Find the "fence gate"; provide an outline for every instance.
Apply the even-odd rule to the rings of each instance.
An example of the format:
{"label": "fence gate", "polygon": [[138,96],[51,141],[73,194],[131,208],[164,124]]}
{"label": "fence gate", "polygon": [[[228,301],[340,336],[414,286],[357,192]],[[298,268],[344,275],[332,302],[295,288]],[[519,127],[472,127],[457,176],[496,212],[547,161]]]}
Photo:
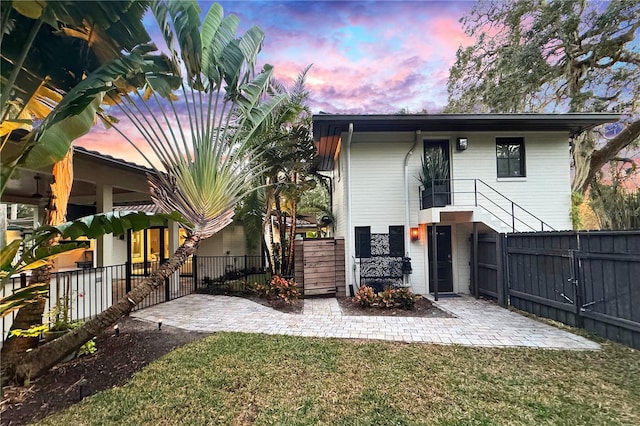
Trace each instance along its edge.
{"label": "fence gate", "polygon": [[313,295],[334,294],[340,297],[346,296],[345,285],[345,248],[344,239],[325,238],[327,239],[319,239],[297,240],[294,243],[295,254],[295,280],[303,287],[304,296]]}
{"label": "fence gate", "polygon": [[507,247],[508,291],[511,305],[519,309],[573,326],[580,327],[609,339],[640,349],[640,258],[640,231],[546,232],[507,235]]}
{"label": "fence gate", "polygon": [[578,241],[574,232],[565,233],[555,232],[546,233],[509,234],[507,238],[508,275],[510,303],[515,308],[558,321],[573,326],[580,326],[577,318],[578,310],[577,306],[578,296],[575,266],[573,253],[578,249]]}
{"label": "fence gate", "polygon": [[476,236],[472,233],[471,254],[472,278],[471,291],[476,297],[483,296],[497,299],[499,306],[507,307],[507,297],[504,282],[504,255],[503,250],[505,234],[489,233],[483,233]]}

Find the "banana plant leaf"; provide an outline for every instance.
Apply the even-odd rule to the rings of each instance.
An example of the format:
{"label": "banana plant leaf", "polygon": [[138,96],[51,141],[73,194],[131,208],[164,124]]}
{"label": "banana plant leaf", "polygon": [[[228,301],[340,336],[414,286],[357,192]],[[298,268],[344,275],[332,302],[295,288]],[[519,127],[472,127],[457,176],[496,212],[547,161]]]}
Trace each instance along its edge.
{"label": "banana plant leaf", "polygon": [[39,126],[26,137],[21,148],[17,154],[8,158],[3,158],[0,173],[0,194],[4,191],[11,175],[17,167],[38,168],[46,166],[62,159],[70,148],[73,140],[87,133],[92,127],[100,104],[107,91],[114,91],[115,81],[135,81],[137,76],[157,73],[163,75],[169,72],[169,63],[156,55],[151,55],[147,52],[154,50],[156,46],[137,47],[131,54],[117,58],[96,70],[66,94],[62,100]]}
{"label": "banana plant leaf", "polygon": [[48,291],[49,283],[36,283],[16,290],[9,296],[0,299],[0,318],[4,317],[14,311],[19,309],[32,302],[39,297],[43,297],[47,295]]}

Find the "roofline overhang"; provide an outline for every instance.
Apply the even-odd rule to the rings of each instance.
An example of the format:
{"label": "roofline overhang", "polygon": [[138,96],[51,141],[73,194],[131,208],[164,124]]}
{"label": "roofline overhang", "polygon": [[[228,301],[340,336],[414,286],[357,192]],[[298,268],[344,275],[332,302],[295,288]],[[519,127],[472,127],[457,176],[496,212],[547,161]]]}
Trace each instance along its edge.
{"label": "roofline overhang", "polygon": [[316,145],[316,169],[321,170],[332,170],[342,132],[346,132],[350,123],[354,124],[354,132],[413,132],[420,129],[423,133],[434,132],[447,132],[461,134],[469,132],[487,132],[491,131],[526,132],[538,131],[565,132],[570,137],[591,128],[604,124],[619,121],[622,115],[611,113],[587,113],[541,114],[523,113],[519,114],[383,114],[360,115],[320,114],[313,115],[313,132]]}

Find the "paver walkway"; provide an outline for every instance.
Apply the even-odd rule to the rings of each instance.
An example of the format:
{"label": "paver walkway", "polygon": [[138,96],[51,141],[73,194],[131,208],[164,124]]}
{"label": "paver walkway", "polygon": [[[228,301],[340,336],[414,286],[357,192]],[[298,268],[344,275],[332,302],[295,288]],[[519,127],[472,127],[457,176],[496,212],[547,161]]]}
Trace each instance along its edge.
{"label": "paver walkway", "polygon": [[335,298],[304,299],[304,314],[286,314],[243,298],[194,294],[132,313],[132,317],[155,322],[162,318],[164,324],[184,329],[205,332],[230,331],[304,336],[367,339],[490,347],[531,347],[548,349],[597,350],[601,347],[596,343],[575,334],[553,327],[499,307],[494,304],[465,296],[457,298],[441,299],[434,304],[456,316],[452,318],[434,318],[371,316],[343,316]]}

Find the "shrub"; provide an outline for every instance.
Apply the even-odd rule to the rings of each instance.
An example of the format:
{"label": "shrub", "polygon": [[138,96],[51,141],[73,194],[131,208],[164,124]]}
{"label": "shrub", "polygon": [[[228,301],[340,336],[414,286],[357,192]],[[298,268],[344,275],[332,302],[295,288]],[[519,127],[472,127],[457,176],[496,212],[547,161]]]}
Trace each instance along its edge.
{"label": "shrub", "polygon": [[388,287],[384,290],[376,294],[372,288],[364,285],[359,288],[359,289],[352,301],[359,304],[362,307],[368,307],[373,306],[387,309],[394,308],[410,310],[414,308],[415,303],[419,296],[415,295],[408,287],[394,288]]}
{"label": "shrub", "polygon": [[276,275],[271,278],[270,284],[271,290],[275,297],[279,298],[283,301],[288,304],[292,304],[295,300],[299,298],[300,294],[297,288],[297,283],[293,280],[288,280],[282,277]]}
{"label": "shrub", "polygon": [[376,298],[376,304],[381,307],[386,308],[393,308],[395,305],[395,290],[389,287],[381,292],[379,292]]}
{"label": "shrub", "polygon": [[358,290],[352,300],[354,303],[358,303],[362,307],[367,307],[371,306],[375,303],[376,297],[374,292],[372,288],[365,285],[362,285]]}
{"label": "shrub", "polygon": [[395,289],[394,292],[393,298],[395,306],[399,307],[399,308],[408,310],[412,310],[418,297],[413,293],[409,287],[400,287],[402,288]]}
{"label": "shrub", "polygon": [[280,276],[274,275],[269,283],[270,284],[261,284],[257,282],[250,286],[252,292],[259,297],[264,298],[275,298],[281,300],[287,304],[291,304],[300,297],[300,293],[297,287],[297,283],[293,280],[288,280]]}

